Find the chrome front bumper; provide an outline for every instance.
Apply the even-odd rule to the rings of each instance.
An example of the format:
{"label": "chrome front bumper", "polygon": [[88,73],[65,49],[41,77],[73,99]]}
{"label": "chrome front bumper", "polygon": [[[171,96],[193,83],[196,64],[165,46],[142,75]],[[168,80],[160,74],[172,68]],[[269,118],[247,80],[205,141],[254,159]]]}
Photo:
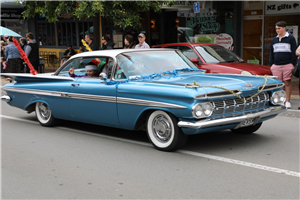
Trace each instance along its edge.
{"label": "chrome front bumper", "polygon": [[3,95],[1,98],[2,101],[9,102],[11,101],[11,98],[7,95]]}
{"label": "chrome front bumper", "polygon": [[268,108],[265,110],[260,112],[248,114],[241,116],[227,118],[219,119],[210,119],[193,122],[179,121],[177,125],[182,128],[186,128],[197,129],[206,128],[223,125],[227,125],[236,123],[240,123],[248,119],[256,118],[258,117],[259,119],[257,120],[258,122],[261,117],[262,118],[278,114],[286,111],[286,108],[283,106],[278,106],[274,107]]}

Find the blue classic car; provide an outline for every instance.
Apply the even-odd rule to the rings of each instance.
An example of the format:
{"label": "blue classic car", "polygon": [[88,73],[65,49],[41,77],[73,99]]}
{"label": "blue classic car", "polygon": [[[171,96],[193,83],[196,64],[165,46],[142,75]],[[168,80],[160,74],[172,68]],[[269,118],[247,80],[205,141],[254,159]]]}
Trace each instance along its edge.
{"label": "blue classic car", "polygon": [[[31,112],[35,111],[38,120],[42,126],[53,126],[61,119],[131,130],[146,130],[149,139],[156,149],[167,151],[172,151],[183,147],[189,135],[228,129],[238,133],[248,134],[257,131],[265,120],[271,119],[287,109],[283,106],[286,96],[282,88],[285,85],[274,77],[268,76],[217,74],[208,74],[196,67],[181,51],[172,49],[152,49],[138,50],[133,49],[129,50],[119,50],[97,51],[82,53],[73,56],[54,73],[33,75],[29,74],[1,74],[15,79],[3,87],[7,94],[0,98],[10,105]],[[92,77],[86,76],[86,68],[91,62],[95,63],[99,75]],[[76,74],[84,77],[70,77],[70,68]]]}

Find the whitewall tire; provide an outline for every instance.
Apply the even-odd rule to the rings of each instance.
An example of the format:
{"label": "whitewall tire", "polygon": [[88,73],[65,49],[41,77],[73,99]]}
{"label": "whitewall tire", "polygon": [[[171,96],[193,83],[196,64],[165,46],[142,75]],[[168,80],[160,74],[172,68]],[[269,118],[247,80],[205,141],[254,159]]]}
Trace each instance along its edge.
{"label": "whitewall tire", "polygon": [[158,110],[153,112],[148,116],[147,125],[147,134],[149,139],[156,149],[164,151],[173,151],[182,147],[183,147],[187,140],[188,136],[184,134],[180,128],[177,125],[178,120],[174,116],[163,111]]}
{"label": "whitewall tire", "polygon": [[42,126],[54,126],[56,121],[56,120],[53,116],[51,111],[47,104],[42,102],[37,102],[35,108],[36,116],[39,122]]}

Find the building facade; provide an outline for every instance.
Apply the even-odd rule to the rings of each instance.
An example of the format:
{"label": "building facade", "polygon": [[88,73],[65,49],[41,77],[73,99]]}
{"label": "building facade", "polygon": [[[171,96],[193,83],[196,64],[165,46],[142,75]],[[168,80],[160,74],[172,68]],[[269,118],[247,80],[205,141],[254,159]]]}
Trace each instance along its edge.
{"label": "building facade", "polygon": [[276,36],[275,23],[282,20],[287,22],[288,26],[288,31],[295,36],[296,40],[299,41],[299,36],[298,32],[300,25],[300,6],[298,1],[285,1],[284,3],[277,1],[176,1],[175,6],[162,5],[162,13],[156,13],[152,11],[145,13],[140,13],[142,26],[139,30],[129,27],[124,30],[108,22],[105,18],[98,16],[93,18],[80,20],[69,14],[63,14],[58,17],[58,22],[54,23],[47,22],[44,16],[37,16],[32,19],[24,20],[18,17],[22,11],[22,7],[18,4],[18,10],[13,6],[1,8],[1,24],[19,33],[23,36],[28,32],[33,32],[40,45],[40,53],[42,56],[49,55],[55,55],[46,67],[59,67],[59,60],[69,44],[77,51],[82,44],[81,40],[84,39],[85,34],[90,33],[94,34],[94,42],[100,50],[102,46],[101,41],[102,35],[107,35],[111,37],[115,44],[114,48],[124,48],[124,35],[129,34],[133,35],[135,42],[138,42],[137,35],[141,32],[145,33],[146,37],[146,42],[151,46],[167,43],[190,42],[212,43],[221,45],[235,53],[250,62],[268,65],[269,49],[272,38]]}

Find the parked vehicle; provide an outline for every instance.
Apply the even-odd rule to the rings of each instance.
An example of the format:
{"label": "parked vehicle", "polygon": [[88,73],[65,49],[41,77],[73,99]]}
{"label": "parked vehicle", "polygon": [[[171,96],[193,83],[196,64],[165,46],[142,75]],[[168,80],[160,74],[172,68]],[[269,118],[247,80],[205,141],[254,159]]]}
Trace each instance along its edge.
{"label": "parked vehicle", "polygon": [[272,73],[269,66],[267,66],[256,64],[247,63],[241,58],[232,52],[221,46],[213,44],[201,43],[172,43],[170,44],[155,45],[154,48],[169,48],[178,49],[182,51],[189,59],[197,65],[199,69],[206,70],[207,73],[234,74],[255,75],[272,75]]}
{"label": "parked vehicle", "polygon": [[[189,135],[228,129],[239,133],[246,134],[256,132],[265,120],[269,120],[285,110],[283,104],[285,100],[285,93],[282,89],[283,83],[273,77],[246,75],[222,74],[208,74],[196,67],[181,51],[172,49],[124,49],[120,50],[108,50],[87,52],[74,55],[54,73],[33,75],[29,74],[1,74],[15,79],[2,87],[7,94],[0,98],[11,106],[21,108],[29,113],[35,111],[37,119],[42,126],[53,126],[61,119],[131,130],[146,130],[150,141],[157,149],[165,151],[172,151],[183,147]],[[84,75],[86,71],[85,66],[98,61],[108,62],[106,73],[102,72],[99,77],[70,77],[69,72],[70,68],[77,75]]]}

